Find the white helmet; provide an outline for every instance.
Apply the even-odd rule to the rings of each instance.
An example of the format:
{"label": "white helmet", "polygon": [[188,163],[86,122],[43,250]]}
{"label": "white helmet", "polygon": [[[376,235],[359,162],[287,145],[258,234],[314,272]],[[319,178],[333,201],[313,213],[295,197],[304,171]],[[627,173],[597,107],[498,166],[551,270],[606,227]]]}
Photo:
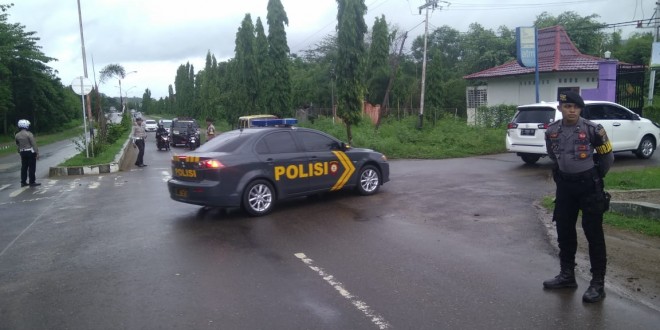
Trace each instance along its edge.
{"label": "white helmet", "polygon": [[30,123],[29,121],[25,119],[22,119],[18,121],[18,126],[19,128],[28,129],[30,125]]}

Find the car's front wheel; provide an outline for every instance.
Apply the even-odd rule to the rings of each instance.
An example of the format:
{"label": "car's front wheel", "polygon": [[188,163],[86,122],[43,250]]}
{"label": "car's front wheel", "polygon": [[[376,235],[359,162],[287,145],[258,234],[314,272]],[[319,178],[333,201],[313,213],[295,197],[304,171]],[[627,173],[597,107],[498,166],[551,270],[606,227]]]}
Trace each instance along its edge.
{"label": "car's front wheel", "polygon": [[539,160],[541,156],[540,155],[532,154],[521,154],[520,156],[523,161],[527,164],[533,165],[534,164]]}
{"label": "car's front wheel", "polygon": [[249,214],[253,216],[261,216],[271,212],[275,204],[275,196],[273,187],[268,181],[262,180],[256,180],[249,183],[244,191],[242,203],[243,209]]}
{"label": "car's front wheel", "polygon": [[637,150],[635,152],[636,156],[641,159],[646,159],[650,158],[653,154],[655,149],[655,145],[654,141],[651,137],[647,136],[646,136],[644,137],[643,137],[639,145]]}
{"label": "car's front wheel", "polygon": [[361,195],[370,195],[375,194],[378,190],[380,186],[381,181],[379,172],[377,168],[372,165],[367,165],[360,169],[359,176],[358,175],[359,180],[357,190]]}

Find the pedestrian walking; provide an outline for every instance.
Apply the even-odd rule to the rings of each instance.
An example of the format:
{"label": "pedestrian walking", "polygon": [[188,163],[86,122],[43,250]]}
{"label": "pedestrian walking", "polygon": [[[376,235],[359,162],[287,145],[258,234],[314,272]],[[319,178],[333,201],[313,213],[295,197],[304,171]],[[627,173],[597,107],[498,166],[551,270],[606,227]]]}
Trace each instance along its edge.
{"label": "pedestrian walking", "polygon": [[136,118],[135,124],[133,127],[133,140],[134,148],[138,148],[138,155],[136,160],[135,165],[139,167],[143,167],[147,166],[143,161],[144,152],[145,148],[145,142],[147,135],[145,128],[141,117]]}
{"label": "pedestrian walking", "polygon": [[556,184],[556,197],[553,218],[556,224],[557,238],[559,249],[560,273],[552,279],[543,282],[544,289],[577,288],[574,272],[577,243],[576,225],[579,211],[582,210],[582,228],[587,239],[592,277],[589,287],[583,295],[583,302],[593,303],[600,301],[605,297],[604,284],[607,258],[603,227],[603,214],[609,207],[609,196],[604,190],[603,179],[613,163],[614,158],[611,143],[603,127],[581,117],[580,114],[585,105],[581,96],[573,91],[559,93],[559,106],[563,119],[550,124],[545,134],[547,152],[553,163],[553,178]]}
{"label": "pedestrian walking", "polygon": [[213,121],[211,118],[207,118],[206,120],[207,128],[206,132],[207,136],[207,141],[211,140],[216,134],[216,130],[214,124],[213,126]]}
{"label": "pedestrian walking", "polygon": [[30,123],[27,119],[20,119],[18,123],[19,132],[15,133],[15,139],[18,152],[21,158],[21,187],[29,186],[34,187],[42,184],[36,182],[36,162],[39,157],[38,148],[33,134],[29,131]]}

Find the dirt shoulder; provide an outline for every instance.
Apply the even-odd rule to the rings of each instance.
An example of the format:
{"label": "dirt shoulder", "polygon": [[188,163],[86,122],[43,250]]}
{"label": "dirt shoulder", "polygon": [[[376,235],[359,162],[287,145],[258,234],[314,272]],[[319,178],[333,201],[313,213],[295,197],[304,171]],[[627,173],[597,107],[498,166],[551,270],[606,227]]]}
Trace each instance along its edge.
{"label": "dirt shoulder", "polygon": [[[651,237],[611,227],[606,225],[604,228],[606,241],[608,262],[606,280],[606,288],[645,305],[660,312],[660,238]],[[578,251],[576,257],[577,266],[576,271],[579,277],[589,280],[591,276],[589,270],[590,266],[586,240],[578,220]],[[557,251],[556,230],[551,214],[539,204],[535,204],[539,217],[546,228],[551,242]]]}

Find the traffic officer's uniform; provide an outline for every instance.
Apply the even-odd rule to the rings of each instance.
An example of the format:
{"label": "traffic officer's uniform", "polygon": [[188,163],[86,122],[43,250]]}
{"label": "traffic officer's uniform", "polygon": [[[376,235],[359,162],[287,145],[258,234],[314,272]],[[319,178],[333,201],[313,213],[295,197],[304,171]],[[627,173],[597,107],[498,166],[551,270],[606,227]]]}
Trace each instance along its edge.
{"label": "traffic officer's uniform", "polygon": [[41,184],[36,182],[36,163],[39,153],[37,145],[33,135],[29,130],[30,122],[24,119],[18,121],[19,132],[15,134],[15,140],[18,151],[21,157],[21,187],[30,186],[34,187]]}
{"label": "traffic officer's uniform", "polygon": [[134,144],[138,149],[138,155],[135,164],[136,166],[141,167],[147,166],[143,161],[144,152],[145,148],[145,141],[147,134],[145,128],[142,124],[142,119],[137,117],[136,123],[133,127],[133,138]]}
{"label": "traffic officer's uniform", "polygon": [[[570,288],[577,287],[574,272],[577,241],[576,224],[579,210],[582,210],[582,227],[588,241],[591,270],[593,277],[589,288],[582,297],[585,302],[598,302],[605,296],[604,287],[604,277],[606,269],[606,249],[602,225],[603,214],[609,206],[609,197],[604,191],[603,178],[614,161],[611,144],[603,127],[579,116],[576,122],[569,127],[563,119],[550,124],[545,134],[547,153],[554,163],[553,176],[557,186],[555,208],[553,219],[556,223],[561,271],[559,275],[543,283],[545,289]],[[577,108],[584,109],[584,100],[575,92],[564,92],[559,95],[559,103],[573,103]]]}
{"label": "traffic officer's uniform", "polygon": [[206,129],[207,137],[207,141],[212,139],[216,135],[216,131],[215,127],[210,119],[207,119],[207,131]]}

